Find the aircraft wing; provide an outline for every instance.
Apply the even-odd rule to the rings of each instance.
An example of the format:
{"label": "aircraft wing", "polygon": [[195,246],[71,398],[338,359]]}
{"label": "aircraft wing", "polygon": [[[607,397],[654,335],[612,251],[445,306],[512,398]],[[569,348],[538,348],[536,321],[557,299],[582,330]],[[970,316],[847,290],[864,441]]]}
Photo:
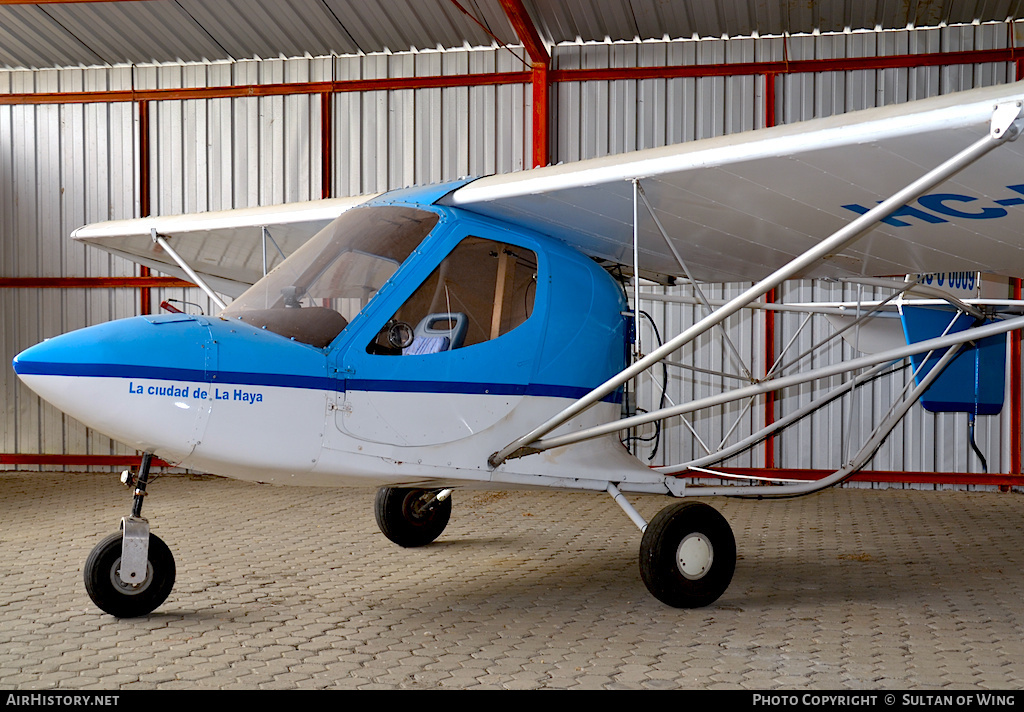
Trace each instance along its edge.
{"label": "aircraft wing", "polygon": [[[71,234],[73,238],[168,274],[189,279],[172,258],[151,239],[151,229],[155,228],[184,260],[218,292],[235,298],[264,275],[264,252],[268,270],[288,255],[344,211],[368,200],[372,195],[173,216],[163,216],[100,222],[78,228]],[[264,245],[263,227],[270,237]]]}
{"label": "aircraft wing", "polygon": [[[679,254],[695,278],[710,281],[751,281],[767,275],[988,132],[995,104],[1024,100],[1024,81],[794,124],[479,179],[461,186],[439,201],[551,234],[587,254],[629,268],[633,262],[634,178],[657,219],[639,202],[639,268],[642,275],[664,282],[685,274],[675,255]],[[798,276],[845,277],[964,271],[1024,276],[1024,234],[1018,227],[1024,215],[1024,141],[1006,142],[926,196],[899,211],[856,242]],[[152,227],[217,291],[235,297],[263,275],[263,226],[274,241],[267,246],[268,269],[286,255],[345,210],[374,196],[359,196],[285,205],[96,223],[76,230],[72,237],[173,275],[186,276],[149,236]],[[658,222],[673,242],[668,245]]]}
{"label": "aircraft wing", "polygon": [[[1024,100],[1024,83],[1017,83],[682,144],[479,179],[451,193],[442,202],[549,233],[596,258],[628,266],[633,264],[633,179],[639,179],[644,195],[695,279],[714,281],[748,281],[760,279],[988,133],[995,104]],[[832,255],[800,276],[871,276],[965,270],[1024,276],[1024,140],[1003,144],[911,206],[905,207],[839,254]],[[645,205],[639,202],[639,272],[660,281],[685,274]]]}

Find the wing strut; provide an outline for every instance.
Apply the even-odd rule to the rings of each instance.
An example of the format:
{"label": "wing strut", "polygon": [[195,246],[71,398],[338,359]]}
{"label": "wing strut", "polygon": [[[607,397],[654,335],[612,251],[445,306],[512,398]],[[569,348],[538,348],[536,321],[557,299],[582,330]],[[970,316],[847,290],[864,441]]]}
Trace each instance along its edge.
{"label": "wing strut", "polygon": [[[670,239],[667,232],[647,198],[639,179],[634,179],[634,204],[638,196],[643,202],[666,244],[669,248],[678,264],[691,284],[698,298],[706,313],[710,315],[714,310],[700,286],[699,282],[694,279],[690,269]],[[754,382],[754,378],[743,362],[742,358],[727,331],[723,329],[722,336],[733,358],[742,371],[745,379],[750,382]],[[634,236],[634,284],[639,285],[638,236]],[[635,309],[639,310],[640,294],[637,288],[635,292]],[[634,208],[635,233],[638,228],[638,217]]]}
{"label": "wing strut", "polygon": [[268,258],[267,245],[268,239],[280,255],[282,260],[286,259],[286,256],[271,234],[267,226],[261,226],[262,250],[262,264],[263,276],[266,276],[268,272]]}
{"label": "wing strut", "polygon": [[626,418],[568,434],[535,441],[528,451],[513,453],[518,457],[598,437],[659,420],[797,385],[810,381],[855,371],[881,363],[890,363],[913,355],[946,349],[968,342],[1024,328],[1024,316],[1022,316],[911,344],[901,347],[821,367],[809,372],[792,375],[714,395],[667,408]]}
{"label": "wing strut", "polygon": [[[1021,130],[1022,114],[1021,101],[995,105],[988,134],[908,185],[756,284],[715,312],[701,319],[687,329],[530,432],[491,455],[487,463],[494,469],[511,457],[520,457],[564,444],[567,438],[575,442],[579,434],[540,441],[544,436],[597,403],[624,384],[664,358],[788,280],[798,275],[828,255],[838,253],[896,210],[911,202],[975,162],[1002,143],[1016,139]],[[652,420],[668,417],[676,407],[647,414],[643,417]],[[624,427],[630,419],[610,424],[613,432]],[[994,326],[1003,327],[1007,321]],[[601,428],[592,428],[591,433]]]}
{"label": "wing strut", "polygon": [[767,497],[790,496],[813,493],[841,483],[852,476],[867,464],[884,441],[918,399],[932,384],[962,348],[964,341],[949,348],[935,365],[905,397],[902,403],[892,409],[879,425],[857,453],[841,468],[830,475],[817,480],[797,484],[775,485],[756,485],[740,488],[739,492],[734,488],[700,488],[700,494],[705,496],[732,495]]}
{"label": "wing strut", "polygon": [[226,308],[226,304],[220,298],[206,283],[167,242],[166,239],[158,234],[156,228],[151,228],[151,237],[154,243],[158,244],[182,269],[207,295],[222,310]]}

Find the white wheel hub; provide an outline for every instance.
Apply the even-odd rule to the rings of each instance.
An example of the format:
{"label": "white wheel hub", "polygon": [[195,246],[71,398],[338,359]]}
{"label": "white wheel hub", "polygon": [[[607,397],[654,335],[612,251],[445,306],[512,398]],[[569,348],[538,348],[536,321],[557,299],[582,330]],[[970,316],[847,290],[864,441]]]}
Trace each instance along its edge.
{"label": "white wheel hub", "polygon": [[694,580],[702,578],[710,569],[714,558],[712,545],[709,539],[701,533],[695,532],[687,535],[679,544],[676,554],[676,563],[681,574],[687,579]]}
{"label": "white wheel hub", "polygon": [[114,562],[110,572],[110,579],[115,589],[126,595],[135,595],[144,591],[148,588],[153,579],[151,563],[147,562],[145,578],[137,584],[130,584],[124,583],[121,579],[121,559],[119,558]]}

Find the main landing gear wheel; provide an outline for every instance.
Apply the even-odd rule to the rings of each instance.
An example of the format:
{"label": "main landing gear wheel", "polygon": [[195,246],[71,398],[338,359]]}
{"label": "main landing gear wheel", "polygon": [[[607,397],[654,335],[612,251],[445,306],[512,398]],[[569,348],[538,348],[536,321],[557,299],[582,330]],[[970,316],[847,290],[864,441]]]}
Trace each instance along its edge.
{"label": "main landing gear wheel", "polygon": [[149,534],[148,557],[145,577],[139,584],[128,584],[121,581],[120,575],[123,535],[119,532],[107,537],[92,550],[85,563],[84,576],[85,587],[92,601],[102,610],[117,617],[124,618],[144,616],[153,611],[166,600],[174,584],[176,571],[173,557],[169,548],[160,538],[153,534]]}
{"label": "main landing gear wheel", "polygon": [[377,523],[382,533],[389,539],[400,546],[409,548],[423,546],[432,542],[443,532],[449,521],[452,509],[451,497],[447,494],[439,496],[443,491],[402,488],[383,487],[377,491],[374,508]]}
{"label": "main landing gear wheel", "polygon": [[720,597],[728,587],[735,569],[736,545],[730,526],[719,512],[706,504],[695,502],[682,502],[665,508],[654,517],[645,531],[641,543],[639,564],[642,578],[649,591],[662,602],[677,608],[695,608],[709,605]]}

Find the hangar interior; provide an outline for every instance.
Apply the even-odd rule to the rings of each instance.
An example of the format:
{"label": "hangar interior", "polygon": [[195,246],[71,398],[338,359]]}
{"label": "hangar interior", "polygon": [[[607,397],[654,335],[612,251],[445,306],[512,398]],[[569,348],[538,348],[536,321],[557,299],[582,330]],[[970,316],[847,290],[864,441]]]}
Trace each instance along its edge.
{"label": "hangar interior", "polygon": [[[140,455],[65,416],[21,385],[9,365],[14,354],[50,336],[113,319],[160,311],[165,300],[178,300],[209,315],[217,307],[191,284],[69,241],[71,231],[85,223],[150,215],[171,215],[374,193],[405,186],[513,171],[729,134],[1014,81],[1024,76],[1024,26],[1018,1],[863,2],[586,0],[552,4],[533,0],[115,0],[67,2],[0,1],[0,349],[3,353],[0,469],[82,470],[121,467]],[[1021,487],[1021,337],[1010,337],[1005,406],[999,415],[979,416],[974,437],[986,464],[969,447],[969,424],[963,415],[910,411],[859,478],[875,487]],[[737,372],[762,379],[783,351],[803,352],[831,332],[827,322],[805,324],[801,315],[765,311],[737,315],[725,325],[732,347],[715,331],[678,355],[685,366],[641,379],[636,407],[647,409],[663,398],[675,404],[721,388]],[[904,370],[725,461],[725,469],[802,473],[835,469],[909,378]],[[655,465],[680,461],[713,444],[743,437],[805,403],[811,391],[803,386],[635,434],[635,453]],[[779,302],[865,301],[889,296],[879,287],[819,280],[788,281],[773,297]],[[652,343],[696,320],[700,307],[672,300],[645,303],[641,343]],[[838,340],[815,355],[818,365],[852,358],[852,348]],[[725,300],[746,288],[741,284],[707,285],[709,297]],[[692,297],[692,286],[649,286],[647,294]],[[1010,279],[995,286],[1006,296],[1020,295],[1020,281]]]}

